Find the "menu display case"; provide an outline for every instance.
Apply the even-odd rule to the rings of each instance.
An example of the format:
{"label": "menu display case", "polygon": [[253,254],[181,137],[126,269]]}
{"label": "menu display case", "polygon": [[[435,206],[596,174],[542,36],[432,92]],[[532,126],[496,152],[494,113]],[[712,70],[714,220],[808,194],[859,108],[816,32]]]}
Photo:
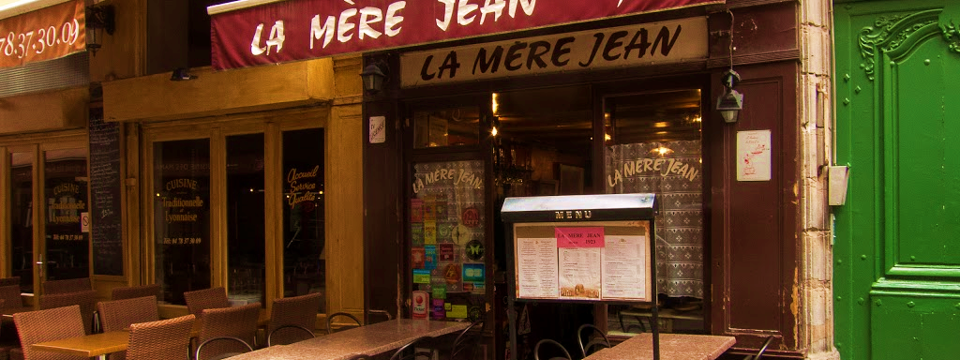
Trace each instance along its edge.
{"label": "menu display case", "polygon": [[606,195],[588,195],[506,198],[502,208],[501,217],[505,224],[507,244],[508,291],[507,306],[512,360],[517,358],[517,324],[515,302],[548,302],[625,303],[652,302],[654,355],[658,359],[656,287],[656,251],[653,240],[657,207],[655,194],[610,194]]}

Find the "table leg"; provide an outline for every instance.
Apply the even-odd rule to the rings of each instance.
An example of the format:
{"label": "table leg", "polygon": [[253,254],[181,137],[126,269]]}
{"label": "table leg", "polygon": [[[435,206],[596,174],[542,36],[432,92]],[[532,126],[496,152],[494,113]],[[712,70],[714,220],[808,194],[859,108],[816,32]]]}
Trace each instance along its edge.
{"label": "table leg", "polygon": [[107,355],[105,354],[101,355],[98,355],[97,358],[99,360],[107,360]]}

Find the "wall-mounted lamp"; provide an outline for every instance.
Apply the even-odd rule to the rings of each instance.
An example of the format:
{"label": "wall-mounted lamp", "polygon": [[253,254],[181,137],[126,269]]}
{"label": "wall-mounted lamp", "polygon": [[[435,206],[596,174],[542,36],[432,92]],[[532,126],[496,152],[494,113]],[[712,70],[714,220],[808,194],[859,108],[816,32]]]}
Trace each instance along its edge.
{"label": "wall-mounted lamp", "polygon": [[102,47],[102,31],[112,36],[115,29],[115,13],[113,5],[107,5],[103,6],[87,6],[85,12],[85,26],[88,32],[86,48],[95,56],[96,52]]}
{"label": "wall-mounted lamp", "polygon": [[189,68],[176,68],[172,73],[170,80],[173,81],[186,81],[190,80],[197,79],[197,76],[191,75],[189,73]]}
{"label": "wall-mounted lamp", "polygon": [[381,69],[381,65],[386,66],[385,64],[372,63],[372,64],[366,66],[360,74],[362,78],[363,87],[365,91],[371,94],[376,94],[383,90],[384,83],[386,83],[387,75],[383,69]]}
{"label": "wall-mounted lamp", "polygon": [[726,123],[734,123],[738,121],[739,113],[742,109],[744,95],[733,89],[740,81],[740,75],[731,69],[726,72],[722,77],[722,83],[726,90],[718,99],[717,104],[717,109],[721,114]]}

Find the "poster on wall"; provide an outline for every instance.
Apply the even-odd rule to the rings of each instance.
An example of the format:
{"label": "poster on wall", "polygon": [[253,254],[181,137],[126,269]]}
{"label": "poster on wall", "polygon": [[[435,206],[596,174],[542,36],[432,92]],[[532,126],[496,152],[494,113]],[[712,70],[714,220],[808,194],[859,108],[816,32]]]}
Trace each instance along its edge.
{"label": "poster on wall", "polygon": [[756,130],[752,131],[737,131],[737,181],[767,181],[771,180],[771,134],[770,130]]}

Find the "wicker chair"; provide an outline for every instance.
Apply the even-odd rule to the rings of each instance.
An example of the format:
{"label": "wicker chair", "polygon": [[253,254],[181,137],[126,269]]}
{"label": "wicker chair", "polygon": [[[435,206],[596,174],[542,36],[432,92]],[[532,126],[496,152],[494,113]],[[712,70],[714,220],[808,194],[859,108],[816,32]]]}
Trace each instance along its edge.
{"label": "wicker chair", "polygon": [[230,307],[225,288],[221,287],[205,289],[193,291],[183,293],[189,313],[195,315],[198,319],[202,318],[203,310],[208,309],[221,308]]}
{"label": "wicker chair", "polygon": [[362,326],[362,322],[352,315],[348,313],[342,312],[336,312],[338,313],[331,314],[327,317],[326,324],[326,330],[328,335],[334,333],[332,325],[334,318],[339,317],[346,317],[350,319],[355,323],[357,327]]}
{"label": "wicker chair", "polygon": [[23,304],[21,296],[21,289],[19,285],[7,285],[5,286],[0,286],[0,299],[4,300],[4,304],[3,307],[15,308],[19,307],[23,307]]}
{"label": "wicker chair", "polygon": [[[97,303],[97,310],[99,314],[102,327],[104,332],[117,331],[125,330],[135,323],[150,322],[159,320],[158,310],[156,297],[152,296],[147,296],[138,298],[101,302]],[[128,358],[124,352],[117,352],[119,353],[110,354],[109,359],[114,360],[120,360]]]}
{"label": "wicker chair", "polygon": [[31,345],[42,342],[71,338],[85,335],[80,306],[74,305],[66,307],[19,313],[13,315],[21,343],[25,360],[87,360],[86,358],[70,356],[62,354],[34,350]]}
{"label": "wicker chair", "polygon": [[159,284],[151,284],[149,285],[136,286],[113,288],[111,296],[111,300],[120,300],[138,298],[146,296],[154,296],[155,298],[159,298],[161,288]]}
{"label": "wicker chair", "polygon": [[91,282],[89,278],[79,278],[75,279],[70,279],[46,281],[42,284],[43,288],[43,293],[49,295],[71,293],[73,293],[92,290]]}
{"label": "wicker chair", "polygon": [[322,293],[312,293],[307,295],[278,299],[273,302],[271,316],[267,331],[268,336],[267,347],[276,344],[287,344],[313,337],[313,329],[315,325],[315,319],[322,300]]}
{"label": "wicker chair", "polygon": [[97,299],[96,298],[97,294],[95,290],[89,290],[80,292],[49,295],[41,295],[39,301],[40,309],[50,309],[74,305],[79,305],[80,311],[82,316],[83,328],[86,334],[91,334],[92,330],[94,313],[96,306]]}
{"label": "wicker chair", "polygon": [[[240,339],[248,345],[254,344],[258,325],[257,325],[261,303],[255,303],[242,306],[208,309],[202,311],[201,326],[199,340],[202,345],[211,339],[225,337],[234,337]],[[224,341],[218,341],[203,347],[204,352],[200,353],[201,348],[198,346],[197,360],[209,360],[226,353],[237,353],[246,351],[246,347],[236,343]]]}
{"label": "wicker chair", "polygon": [[129,345],[126,354],[126,360],[152,360],[156,359],[173,360],[181,359],[190,360],[190,351],[189,347],[192,327],[196,317],[192,315],[187,315],[181,317],[165,320],[137,323],[130,325]]}
{"label": "wicker chair", "polygon": [[0,278],[0,286],[4,286],[15,285],[20,286],[21,284],[21,278],[18,276],[14,276],[12,277],[4,278]]}

